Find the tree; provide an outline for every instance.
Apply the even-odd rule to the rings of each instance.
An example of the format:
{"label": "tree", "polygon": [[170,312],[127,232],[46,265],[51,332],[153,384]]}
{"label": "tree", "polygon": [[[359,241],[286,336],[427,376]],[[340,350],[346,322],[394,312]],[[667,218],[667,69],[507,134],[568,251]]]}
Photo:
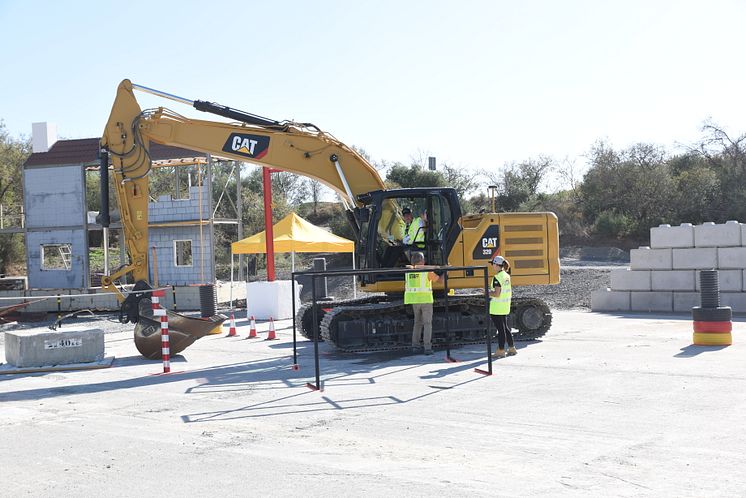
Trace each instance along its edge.
{"label": "tree", "polygon": [[597,227],[607,235],[616,228],[618,237],[630,235],[640,238],[646,237],[650,227],[670,220],[674,213],[673,207],[676,193],[676,187],[663,149],[655,145],[639,143],[621,151],[616,151],[609,145],[603,142],[596,142],[589,153],[590,167],[584,178],[581,188],[583,213],[586,220],[593,225],[600,216],[603,224]]}
{"label": "tree", "polygon": [[[21,208],[23,201],[22,182],[23,164],[31,153],[31,139],[11,137],[7,130],[4,122],[0,119],[0,203],[3,207],[4,213],[12,213],[16,215],[13,219],[13,224],[19,225]],[[24,250],[22,238],[18,236],[7,236],[0,244],[0,273],[4,273],[10,270],[12,265],[22,264],[24,257]]]}
{"label": "tree", "polygon": [[497,190],[496,197],[496,210],[501,211],[520,211],[525,202],[534,201],[540,196],[540,188],[547,174],[554,167],[554,159],[544,156],[540,156],[536,158],[530,158],[519,163],[509,163],[502,169],[498,171],[485,170],[481,172]]}

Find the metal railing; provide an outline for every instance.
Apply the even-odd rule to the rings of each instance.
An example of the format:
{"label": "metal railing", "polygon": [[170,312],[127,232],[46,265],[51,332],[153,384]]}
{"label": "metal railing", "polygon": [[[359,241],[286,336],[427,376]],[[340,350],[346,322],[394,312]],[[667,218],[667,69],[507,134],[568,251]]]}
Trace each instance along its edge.
{"label": "metal railing", "polygon": [[[311,278],[312,314],[315,370],[315,384],[307,383],[308,387],[314,390],[323,390],[320,379],[320,365],[318,344],[319,340],[320,326],[318,318],[316,294],[316,279],[333,276],[388,275],[404,275],[408,273],[437,270],[439,272],[443,272],[444,278],[446,326],[446,336],[450,338],[448,306],[448,273],[455,271],[466,271],[481,272],[484,278],[485,318],[485,336],[487,348],[487,359],[488,367],[487,371],[475,368],[475,372],[485,375],[493,375],[492,365],[489,305],[489,275],[487,266],[442,266],[438,267],[383,269],[354,269],[315,271],[311,270],[293,272],[291,279],[293,326],[293,369],[298,369],[297,354],[297,333],[295,292],[296,276],[303,275]],[[453,361],[450,354],[450,340],[446,344],[446,360]]]}

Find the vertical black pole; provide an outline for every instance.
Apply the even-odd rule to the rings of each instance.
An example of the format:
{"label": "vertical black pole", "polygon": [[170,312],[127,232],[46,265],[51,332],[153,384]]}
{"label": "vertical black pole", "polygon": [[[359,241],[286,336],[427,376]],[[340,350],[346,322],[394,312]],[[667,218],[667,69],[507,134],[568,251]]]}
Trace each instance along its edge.
{"label": "vertical black pole", "polygon": [[491,334],[490,325],[491,323],[489,309],[489,300],[490,302],[488,279],[488,267],[483,267],[484,281],[485,309],[487,344],[488,371],[491,376],[492,374],[492,362],[491,339]]}
{"label": "vertical black pole", "polygon": [[56,300],[57,298],[57,326],[60,327],[62,326],[61,313],[61,299],[58,293]]}
{"label": "vertical black pole", "polygon": [[449,293],[448,284],[448,270],[445,270],[444,278],[445,304],[445,319],[446,341],[446,360],[451,360],[450,348],[450,344],[451,340],[449,323],[450,319],[449,310],[448,291]]}
{"label": "vertical black pole", "polygon": [[296,327],[296,323],[295,288],[295,271],[291,275],[291,282],[292,304],[293,333],[293,364],[292,369],[297,370],[298,369],[297,356],[297,348]]}
{"label": "vertical black pole", "polygon": [[316,276],[314,273],[311,278],[312,286],[312,314],[314,333],[314,353],[315,359],[316,387],[317,390],[321,390],[320,379],[319,354],[318,347],[319,325],[317,315],[316,288]]}
{"label": "vertical black pole", "polygon": [[171,288],[172,292],[173,310],[175,312],[177,311],[177,307],[176,294],[175,285],[172,285]]}

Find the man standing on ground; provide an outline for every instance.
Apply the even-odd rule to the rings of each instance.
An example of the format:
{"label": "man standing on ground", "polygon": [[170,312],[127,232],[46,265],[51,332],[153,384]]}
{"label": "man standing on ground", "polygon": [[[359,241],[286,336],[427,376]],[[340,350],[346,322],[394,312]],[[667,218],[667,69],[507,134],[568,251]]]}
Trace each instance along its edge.
{"label": "man standing on ground", "polygon": [[[411,304],[414,314],[414,324],[412,336],[412,345],[413,351],[419,351],[420,335],[422,335],[424,354],[432,355],[432,326],[433,304],[432,282],[440,281],[442,277],[431,271],[405,273],[405,287],[404,304]],[[408,265],[407,268],[420,268],[425,269],[425,258],[423,252],[412,252],[411,257],[412,266]]]}

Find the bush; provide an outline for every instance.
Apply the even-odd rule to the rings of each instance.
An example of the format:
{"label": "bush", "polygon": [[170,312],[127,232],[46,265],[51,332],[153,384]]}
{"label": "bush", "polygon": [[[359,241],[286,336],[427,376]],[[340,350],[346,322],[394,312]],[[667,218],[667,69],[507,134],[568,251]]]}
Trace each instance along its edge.
{"label": "bush", "polygon": [[631,233],[634,227],[634,222],[626,215],[612,211],[604,211],[596,217],[593,229],[596,234],[607,237],[611,237],[619,239],[626,237]]}

